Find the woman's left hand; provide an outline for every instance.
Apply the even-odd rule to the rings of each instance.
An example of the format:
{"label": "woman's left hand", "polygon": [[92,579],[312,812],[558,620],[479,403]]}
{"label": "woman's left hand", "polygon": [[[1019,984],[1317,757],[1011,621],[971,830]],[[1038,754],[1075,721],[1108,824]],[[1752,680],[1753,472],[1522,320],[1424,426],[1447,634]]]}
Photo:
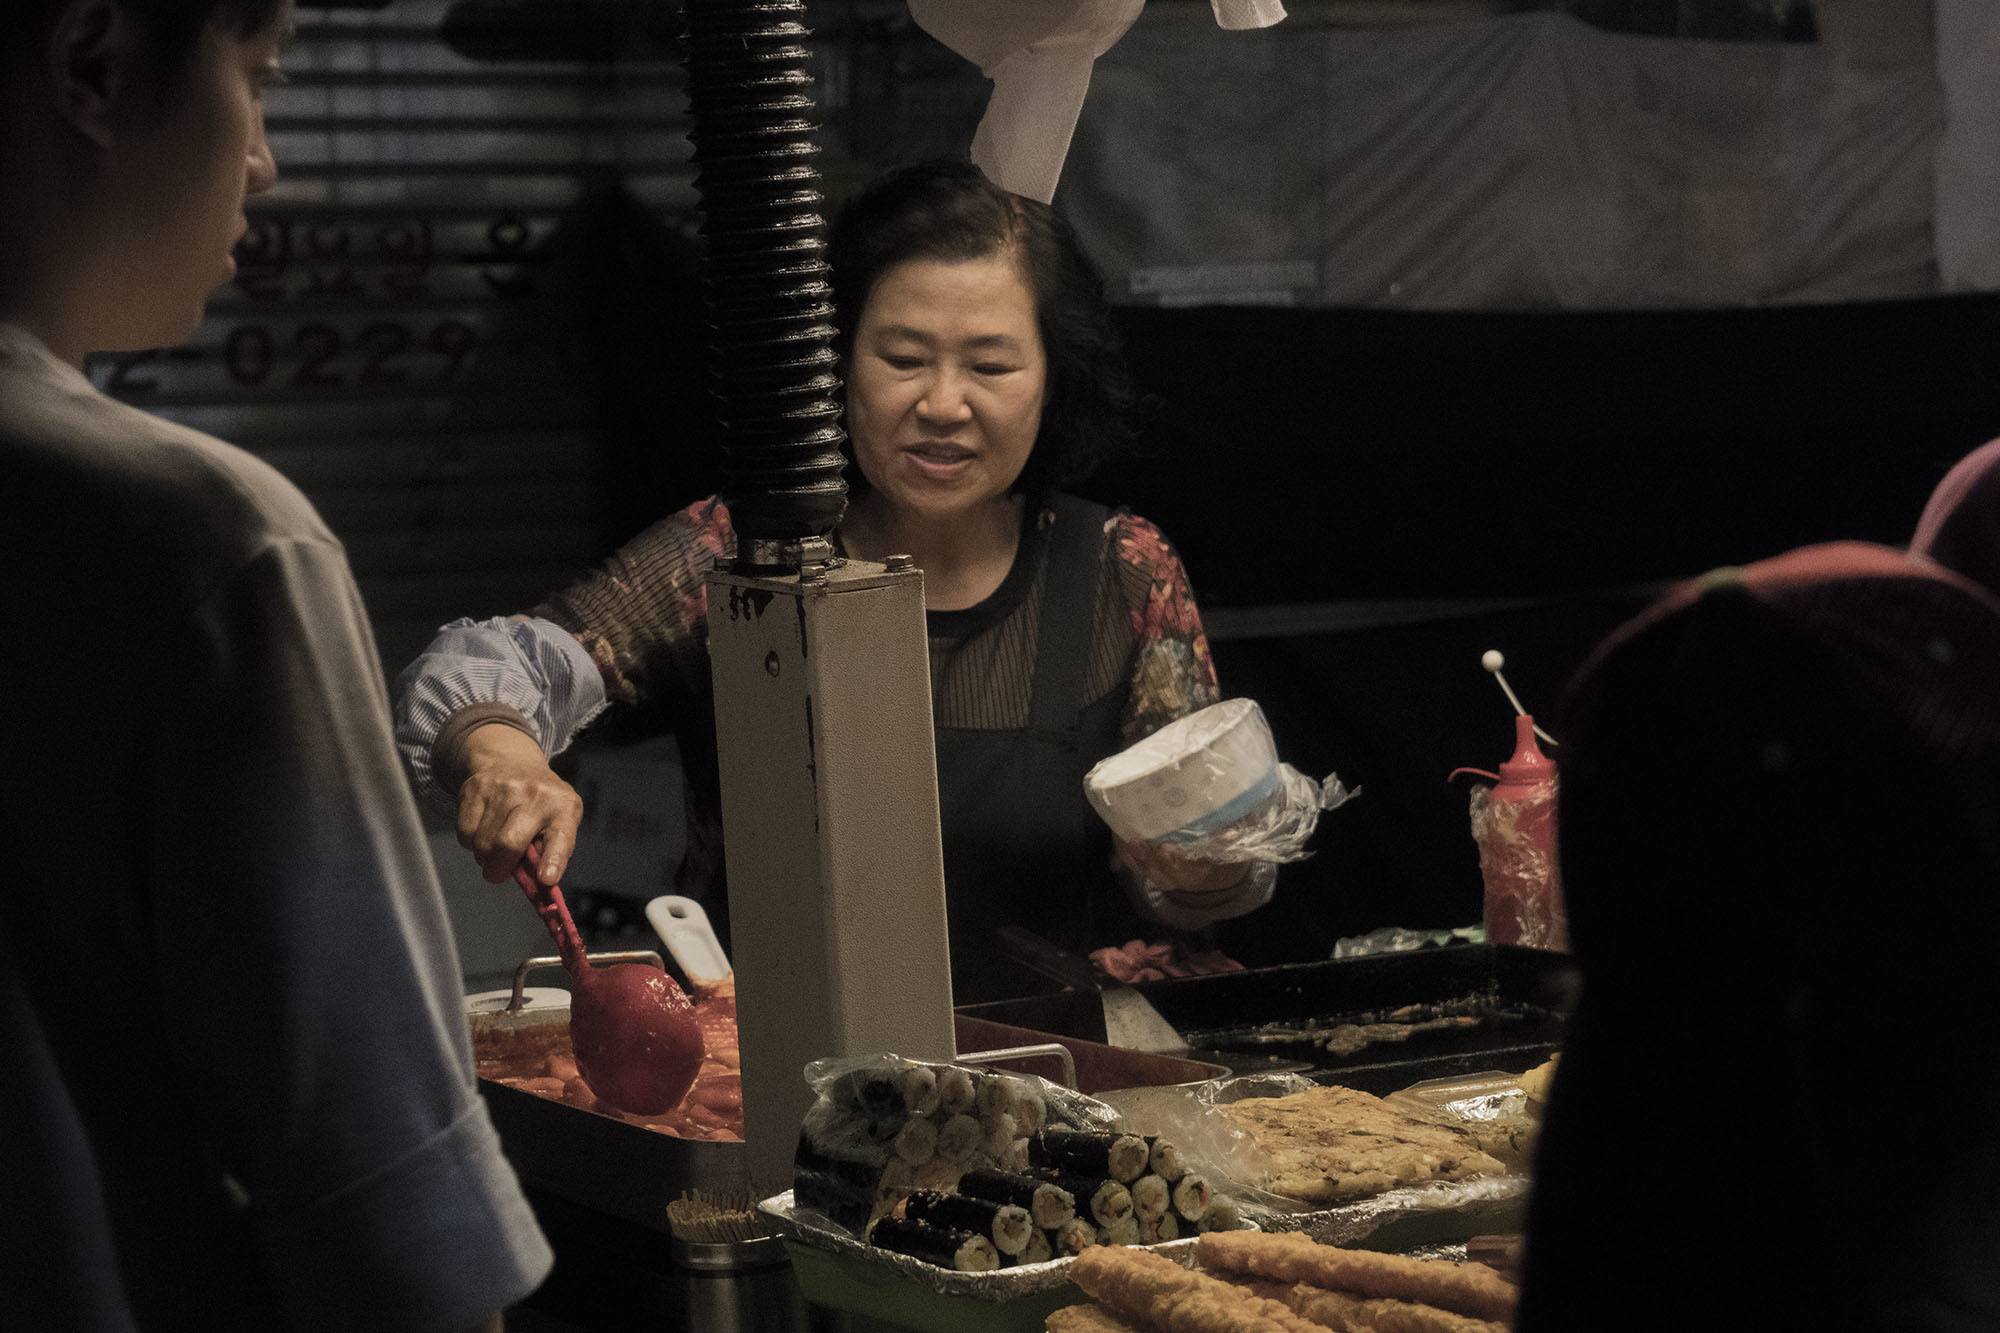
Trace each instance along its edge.
{"label": "woman's left hand", "polygon": [[1127,867],[1156,889],[1179,896],[1196,897],[1236,888],[1251,870],[1251,863],[1221,863],[1188,857],[1158,844],[1116,838],[1117,852]]}

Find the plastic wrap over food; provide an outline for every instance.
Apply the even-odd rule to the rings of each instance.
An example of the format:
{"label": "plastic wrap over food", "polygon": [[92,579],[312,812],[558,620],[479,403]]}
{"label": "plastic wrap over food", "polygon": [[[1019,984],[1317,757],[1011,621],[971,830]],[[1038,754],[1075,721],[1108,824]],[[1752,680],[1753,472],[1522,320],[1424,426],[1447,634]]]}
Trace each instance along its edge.
{"label": "plastic wrap over food", "polygon": [[1115,834],[1130,841],[1163,845],[1188,858],[1220,862],[1290,862],[1303,858],[1322,811],[1334,809],[1359,792],[1345,788],[1333,774],[1320,783],[1278,759],[1275,743],[1260,707],[1252,700],[1235,698],[1189,714],[1095,765],[1085,777],[1086,796]]}
{"label": "plastic wrap over food", "polygon": [[1019,1171],[1027,1165],[1029,1137],[1046,1127],[1106,1131],[1116,1128],[1116,1113],[1099,1101],[1032,1075],[884,1055],[826,1059],[808,1065],[804,1076],[816,1095],[803,1121],[795,1159],[795,1203],[856,1235],[916,1190],[953,1191],[970,1171]]}
{"label": "plastic wrap over food", "polygon": [[1268,1158],[1255,1142],[1214,1109],[1241,1096],[1278,1096],[1315,1087],[1312,1081],[1296,1074],[1256,1074],[1195,1084],[1124,1089],[1110,1095],[1111,1105],[1135,1130],[1174,1141],[1191,1164],[1205,1175],[1216,1195],[1232,1201],[1243,1218],[1265,1227],[1267,1218],[1306,1207],[1301,1202],[1265,1191],[1255,1183],[1269,1175]]}
{"label": "plastic wrap over food", "polygon": [[1297,1073],[1275,1073],[1220,1079],[1189,1087],[1126,1090],[1114,1095],[1113,1103],[1135,1129],[1174,1137],[1190,1160],[1208,1175],[1217,1197],[1231,1200],[1243,1224],[1267,1231],[1297,1231],[1331,1244],[1350,1244],[1393,1227],[1402,1234],[1427,1238],[1441,1233],[1465,1235],[1520,1226],[1529,1183],[1518,1174],[1408,1185],[1333,1204],[1311,1203],[1267,1190],[1259,1183],[1271,1177],[1270,1156],[1216,1108],[1250,1098],[1275,1098],[1314,1090],[1321,1085]]}
{"label": "plastic wrap over food", "polygon": [[1555,836],[1557,783],[1539,784],[1523,797],[1506,800],[1494,799],[1492,788],[1476,787],[1470,797],[1471,828],[1478,849],[1485,890],[1484,919],[1491,942],[1560,950],[1568,949],[1568,927],[1561,892]]}

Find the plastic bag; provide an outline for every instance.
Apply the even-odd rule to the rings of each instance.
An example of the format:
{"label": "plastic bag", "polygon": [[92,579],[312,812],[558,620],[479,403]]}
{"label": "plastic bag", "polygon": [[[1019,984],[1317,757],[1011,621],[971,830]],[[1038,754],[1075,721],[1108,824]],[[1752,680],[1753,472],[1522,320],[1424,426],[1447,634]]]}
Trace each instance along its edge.
{"label": "plastic bag", "polygon": [[1331,955],[1336,960],[1367,957],[1418,950],[1422,948],[1485,943],[1489,940],[1485,927],[1481,925],[1437,930],[1423,930],[1401,927],[1383,927],[1360,936],[1344,937],[1337,941]]}
{"label": "plastic bag", "polygon": [[1283,1096],[1316,1088],[1315,1082],[1296,1073],[1248,1075],[1214,1080],[1195,1085],[1125,1089],[1113,1095],[1112,1104],[1133,1132],[1167,1137],[1177,1144],[1188,1162],[1207,1177],[1215,1197],[1228,1200],[1243,1221],[1271,1230],[1275,1218],[1311,1210],[1315,1206],[1264,1190],[1257,1182],[1270,1178],[1272,1166],[1267,1153],[1216,1108],[1242,1098]]}
{"label": "plastic bag", "polygon": [[1491,942],[1561,950],[1568,949],[1568,927],[1555,848],[1557,785],[1547,782],[1520,800],[1494,800],[1492,788],[1478,787],[1472,791],[1469,804],[1472,833],[1478,848],[1484,888],[1484,922]]}
{"label": "plastic bag", "polygon": [[1280,760],[1262,709],[1252,700],[1235,698],[1189,714],[1092,767],[1084,780],[1087,799],[1116,834],[1129,841],[1156,844],[1192,859],[1231,863],[1257,862],[1282,863],[1303,859],[1321,812],[1337,808],[1360,792],[1347,789],[1334,774],[1319,783]]}

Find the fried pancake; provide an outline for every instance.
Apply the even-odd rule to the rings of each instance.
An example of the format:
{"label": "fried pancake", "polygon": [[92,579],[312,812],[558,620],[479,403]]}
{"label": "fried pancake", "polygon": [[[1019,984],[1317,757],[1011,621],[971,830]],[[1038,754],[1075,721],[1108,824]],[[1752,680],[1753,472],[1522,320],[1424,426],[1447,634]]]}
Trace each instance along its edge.
{"label": "fried pancake", "polygon": [[1506,1165],[1482,1149],[1474,1136],[1456,1126],[1415,1119],[1362,1092],[1338,1087],[1321,1087],[1284,1097],[1244,1099],[1219,1108],[1235,1126],[1250,1136],[1269,1158],[1270,1174],[1259,1184],[1273,1192],[1308,1202],[1329,1203],[1376,1194],[1401,1186],[1506,1174]]}

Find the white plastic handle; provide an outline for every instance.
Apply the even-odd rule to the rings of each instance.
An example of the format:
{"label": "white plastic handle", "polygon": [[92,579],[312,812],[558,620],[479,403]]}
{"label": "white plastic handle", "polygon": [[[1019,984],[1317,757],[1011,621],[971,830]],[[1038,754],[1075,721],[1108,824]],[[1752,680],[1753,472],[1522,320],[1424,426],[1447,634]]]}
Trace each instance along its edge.
{"label": "white plastic handle", "polygon": [[645,909],[648,920],[689,981],[699,985],[712,985],[728,979],[734,972],[701,905],[690,898],[676,895],[665,895],[650,900]]}

